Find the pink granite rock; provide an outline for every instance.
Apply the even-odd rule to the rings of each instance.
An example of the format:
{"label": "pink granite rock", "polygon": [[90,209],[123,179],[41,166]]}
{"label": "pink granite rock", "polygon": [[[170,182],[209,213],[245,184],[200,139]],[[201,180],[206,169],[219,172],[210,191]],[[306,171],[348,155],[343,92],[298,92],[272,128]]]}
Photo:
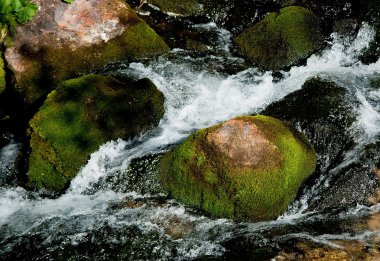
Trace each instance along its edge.
{"label": "pink granite rock", "polygon": [[7,48],[5,55],[9,69],[13,72],[17,89],[25,98],[26,102],[30,104],[43,97],[53,89],[61,81],[72,77],[79,73],[83,73],[95,67],[105,65],[110,62],[127,58],[141,58],[161,54],[168,51],[167,45],[144,21],[140,19],[130,7],[122,0],[76,0],[71,4],[67,4],[61,1],[53,0],[34,0],[39,7],[39,11],[32,21],[24,26],[20,26],[14,38],[14,43],[12,47]]}

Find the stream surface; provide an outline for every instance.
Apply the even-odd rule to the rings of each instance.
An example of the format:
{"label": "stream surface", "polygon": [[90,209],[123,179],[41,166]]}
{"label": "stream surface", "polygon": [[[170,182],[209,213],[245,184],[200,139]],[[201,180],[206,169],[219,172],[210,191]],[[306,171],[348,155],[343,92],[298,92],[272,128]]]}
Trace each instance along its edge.
{"label": "stream surface", "polygon": [[[224,219],[214,219],[167,198],[162,193],[155,179],[154,166],[160,154],[181,141],[196,130],[242,115],[259,113],[270,104],[301,88],[307,79],[317,76],[330,80],[349,89],[358,100],[357,108],[358,120],[352,130],[357,138],[355,149],[349,152],[341,165],[345,165],[366,145],[378,140],[380,132],[380,89],[370,89],[368,83],[374,77],[379,77],[380,61],[365,66],[357,59],[375,35],[371,27],[364,24],[355,39],[348,39],[333,33],[329,46],[319,53],[311,56],[303,66],[296,66],[279,75],[248,67],[244,60],[233,56],[230,51],[231,45],[231,34],[212,23],[194,25],[195,30],[211,32],[213,44],[211,55],[195,56],[190,52],[180,49],[174,49],[167,55],[148,61],[116,64],[106,70],[112,75],[139,79],[149,77],[166,97],[166,113],[159,126],[135,139],[109,141],[94,153],[75,179],[66,193],[55,199],[49,199],[14,185],[7,178],[21,146],[9,136],[9,144],[0,150],[0,260],[75,260],[114,259],[137,260],[186,260],[193,259],[222,260],[240,256],[240,260],[249,259],[245,255],[248,247],[258,261],[271,258],[285,245],[295,240],[305,240],[339,248],[334,240],[371,242],[375,235],[380,236],[380,231],[363,229],[355,231],[342,227],[342,224],[352,223],[373,213],[379,212],[380,205],[368,206],[359,205],[343,212],[333,214],[313,212],[308,209],[310,200],[321,193],[321,187],[329,185],[325,178],[316,179],[316,183],[304,190],[288,211],[274,221],[255,223],[237,223]],[[130,163],[134,162],[132,172]]]}

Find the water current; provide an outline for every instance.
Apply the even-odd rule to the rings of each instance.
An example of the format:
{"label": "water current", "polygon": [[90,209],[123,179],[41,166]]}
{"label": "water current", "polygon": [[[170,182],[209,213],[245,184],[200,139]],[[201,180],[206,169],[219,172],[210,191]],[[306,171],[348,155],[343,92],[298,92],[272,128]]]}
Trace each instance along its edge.
{"label": "water current", "polygon": [[[132,140],[116,140],[107,142],[95,152],[73,181],[66,193],[55,199],[49,199],[8,183],[6,178],[21,146],[10,137],[9,144],[0,150],[0,260],[13,259],[76,259],[179,260],[199,259],[207,257],[216,259],[233,255],[234,247],[242,246],[242,237],[259,251],[278,248],[281,243],[300,238],[338,247],[332,240],[369,240],[375,235],[380,235],[380,231],[363,230],[355,233],[330,228],[353,217],[360,217],[379,211],[380,205],[370,207],[361,205],[333,216],[307,210],[310,199],[318,195],[321,187],[328,186],[328,177],[322,176],[296,200],[289,210],[275,221],[255,223],[236,223],[229,220],[208,217],[160,194],[153,167],[160,154],[181,141],[195,130],[210,126],[237,116],[258,113],[271,103],[299,89],[307,79],[317,76],[331,80],[350,90],[358,102],[356,110],[358,119],[351,131],[355,133],[356,145],[353,151],[348,152],[341,166],[346,165],[358,154],[363,146],[377,140],[380,132],[380,90],[367,87],[372,78],[380,76],[380,61],[367,65],[361,63],[358,58],[374,37],[374,30],[364,23],[356,38],[345,38],[333,33],[327,47],[308,59],[304,65],[293,67],[280,75],[247,66],[244,60],[233,56],[231,49],[231,36],[229,32],[211,23],[194,25],[195,30],[208,31],[214,35],[211,55],[193,56],[191,52],[176,48],[168,54],[153,60],[119,64],[108,72],[113,75],[131,77],[137,79],[149,77],[166,97],[166,112],[158,127]],[[136,172],[145,174],[134,176]]]}

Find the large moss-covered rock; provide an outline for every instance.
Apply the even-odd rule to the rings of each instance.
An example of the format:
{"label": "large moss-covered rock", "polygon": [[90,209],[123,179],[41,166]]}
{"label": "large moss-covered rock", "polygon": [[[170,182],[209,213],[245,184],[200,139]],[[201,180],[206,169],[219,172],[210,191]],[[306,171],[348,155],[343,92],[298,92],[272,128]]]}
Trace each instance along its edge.
{"label": "large moss-covered rock", "polygon": [[[342,87],[331,81],[316,77],[305,82],[301,89],[288,95],[281,100],[270,105],[260,113],[280,119],[298,127],[305,135],[316,150],[318,157],[318,163],[315,177],[320,180],[310,182],[314,187],[315,196],[309,199],[309,210],[329,211],[332,209],[354,207],[358,204],[366,204],[369,196],[373,193],[377,186],[374,177],[371,173],[371,169],[379,158],[376,154],[379,147],[372,145],[366,147],[367,152],[360,156],[360,152],[355,150],[357,133],[352,130],[357,118],[357,111],[358,101],[353,90]],[[355,151],[349,161],[342,165],[350,151]],[[320,176],[329,179],[329,186],[325,186]]]}
{"label": "large moss-covered rock", "polygon": [[288,125],[276,119],[264,115],[239,117],[209,128],[201,130],[192,135],[176,148],[168,153],[161,159],[158,167],[160,181],[171,196],[191,206],[199,208],[215,216],[244,220],[266,220],[273,219],[285,211],[294,198],[300,185],[314,170],[316,163],[316,156],[313,149],[303,135]]}
{"label": "large moss-covered rock", "polygon": [[252,27],[247,29],[234,39],[242,53],[249,59],[254,62],[260,67],[266,70],[270,70],[283,69],[295,64],[308,57],[320,47],[323,41],[323,37],[320,30],[320,19],[310,11],[304,8],[295,6],[291,6],[282,9],[278,12],[271,13],[262,20]]}
{"label": "large moss-covered rock", "polygon": [[128,58],[139,58],[148,57],[168,52],[168,47],[162,39],[142,20],[136,14],[123,0],[76,0],[71,4],[67,4],[62,1],[50,0],[36,0],[40,10],[30,23],[19,27],[13,41],[13,46],[6,50],[5,55],[8,66],[13,72],[17,89],[25,98],[29,104],[46,95],[62,81],[73,77],[80,73],[86,72],[97,66],[102,66],[113,61]]}
{"label": "large moss-covered rock", "polygon": [[4,66],[4,62],[2,57],[2,53],[0,50],[0,94],[3,93],[6,87],[5,73]]}
{"label": "large moss-covered rock", "polygon": [[37,188],[44,188],[54,191],[61,191],[87,161],[89,155],[98,149],[100,145],[112,139],[133,137],[157,124],[160,120],[164,113],[164,98],[162,94],[149,79],[145,79],[127,84],[110,77],[91,75],[63,82],[56,90],[51,93],[39,111],[30,122],[31,149],[28,172],[29,184]]}

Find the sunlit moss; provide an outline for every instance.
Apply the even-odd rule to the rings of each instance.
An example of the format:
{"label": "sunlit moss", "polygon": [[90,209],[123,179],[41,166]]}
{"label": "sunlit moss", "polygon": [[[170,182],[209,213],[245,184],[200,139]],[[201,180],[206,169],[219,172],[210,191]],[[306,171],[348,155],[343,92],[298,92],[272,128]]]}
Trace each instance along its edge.
{"label": "sunlit moss", "polygon": [[207,133],[217,129],[220,125],[199,131],[192,135],[176,148],[167,154],[161,159],[159,167],[159,176],[164,188],[168,191],[171,196],[191,206],[202,209],[214,216],[232,218],[239,220],[266,220],[275,218],[286,210],[289,204],[293,201],[302,182],[314,171],[316,164],[316,155],[310,144],[302,135],[281,121],[270,117],[258,115],[253,117],[249,116],[238,118],[255,124],[265,136],[275,144],[279,150],[282,157],[280,165],[274,167],[261,169],[253,169],[249,167],[237,167],[230,158],[222,156],[208,147],[206,139]]}
{"label": "sunlit moss", "polygon": [[6,86],[5,74],[3,58],[2,59],[1,50],[0,52],[0,94],[5,90]]}
{"label": "sunlit moss", "polygon": [[323,40],[320,30],[320,19],[310,11],[302,7],[295,6],[291,6],[282,9],[278,12],[271,13],[262,20],[252,27],[247,29],[235,39],[235,41],[244,55],[264,69],[268,70],[285,68],[294,64],[301,60],[306,58],[319,48]]}

